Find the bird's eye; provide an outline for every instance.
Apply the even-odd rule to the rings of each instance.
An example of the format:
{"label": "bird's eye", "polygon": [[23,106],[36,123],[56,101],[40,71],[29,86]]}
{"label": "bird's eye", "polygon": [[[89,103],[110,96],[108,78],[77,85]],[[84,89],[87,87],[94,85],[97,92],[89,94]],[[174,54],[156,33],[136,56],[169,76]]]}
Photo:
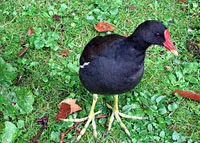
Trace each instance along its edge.
{"label": "bird's eye", "polygon": [[156,33],[155,35],[156,37],[160,37],[161,36],[160,33]]}

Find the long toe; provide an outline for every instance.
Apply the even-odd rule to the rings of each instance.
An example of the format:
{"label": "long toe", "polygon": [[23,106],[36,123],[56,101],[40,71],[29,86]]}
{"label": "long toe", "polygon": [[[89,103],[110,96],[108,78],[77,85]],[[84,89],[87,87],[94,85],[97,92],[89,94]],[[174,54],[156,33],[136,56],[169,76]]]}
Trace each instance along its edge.
{"label": "long toe", "polygon": [[96,129],[95,116],[103,111],[101,111],[101,110],[95,113],[91,112],[90,113],[88,117],[88,119],[85,125],[84,126],[84,127],[81,131],[79,135],[75,140],[75,142],[78,142],[85,133],[91,121],[92,123],[93,130],[93,134],[95,141],[97,138],[97,134]]}

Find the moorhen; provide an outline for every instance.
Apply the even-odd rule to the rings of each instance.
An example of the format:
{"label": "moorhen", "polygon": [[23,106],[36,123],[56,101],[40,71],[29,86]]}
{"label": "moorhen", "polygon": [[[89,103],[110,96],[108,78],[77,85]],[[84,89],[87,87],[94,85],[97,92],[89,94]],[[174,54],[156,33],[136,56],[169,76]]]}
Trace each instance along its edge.
{"label": "moorhen", "polygon": [[108,126],[108,132],[111,128],[114,117],[115,117],[121,127],[126,133],[129,137],[131,137],[130,133],[125,126],[121,120],[120,116],[122,117],[138,119],[143,119],[142,117],[130,116],[119,112],[118,107],[118,95],[129,91],[135,87],[140,81],[142,77],[144,69],[144,63],[145,53],[148,47],[153,44],[163,46],[172,53],[177,56],[178,52],[173,44],[170,39],[170,35],[169,31],[161,22],[153,20],[148,20],[139,25],[132,35],[126,37],[115,34],[108,35],[103,37],[102,36],[98,36],[94,38],[86,45],[80,58],[80,72],[79,70],[80,79],[85,88],[90,92],[93,93],[93,101],[91,109],[88,117],[80,119],[70,120],[76,122],[87,120],[87,122],[84,127],[81,131],[75,142],[78,142],[87,129],[88,125],[92,122],[93,132],[94,137],[96,141],[97,136],[95,120],[95,115],[101,112],[101,111],[94,113],[94,109],[98,98],[98,94],[105,95],[114,95],[114,108],[107,104],[108,107],[112,109],[113,112],[110,118]]}

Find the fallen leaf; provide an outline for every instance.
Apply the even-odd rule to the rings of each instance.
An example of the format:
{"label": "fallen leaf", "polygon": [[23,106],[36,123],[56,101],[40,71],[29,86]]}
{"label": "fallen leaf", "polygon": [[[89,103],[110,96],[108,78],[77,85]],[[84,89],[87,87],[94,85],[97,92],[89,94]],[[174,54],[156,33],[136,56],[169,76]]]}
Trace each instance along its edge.
{"label": "fallen leaf", "polygon": [[24,49],[20,51],[17,57],[20,57],[25,54],[29,47],[25,47]]}
{"label": "fallen leaf", "polygon": [[55,15],[52,16],[53,20],[58,21],[60,21],[60,16],[55,14]]}
{"label": "fallen leaf", "polygon": [[200,94],[198,93],[193,93],[188,91],[180,90],[175,90],[171,93],[173,94],[177,93],[181,96],[187,98],[198,101],[200,101]]}
{"label": "fallen leaf", "polygon": [[21,42],[21,46],[24,46],[26,43],[27,42],[23,41]]}
{"label": "fallen leaf", "polygon": [[99,32],[113,31],[115,28],[115,27],[108,23],[101,21],[96,24],[98,25],[94,25],[94,28]]}
{"label": "fallen leaf", "polygon": [[124,37],[126,37],[127,39],[128,36],[125,32]]}
{"label": "fallen leaf", "polygon": [[63,100],[58,104],[59,109],[62,103],[66,103],[70,105],[71,104],[75,104],[76,103],[76,99],[68,98],[67,98]]}
{"label": "fallen leaf", "polygon": [[70,113],[68,114],[73,114],[71,113],[76,112],[83,109],[77,104],[76,103],[76,99],[68,98],[66,99],[65,99],[58,104],[58,107],[61,108],[61,104],[64,103],[65,103],[69,105],[70,105]]}
{"label": "fallen leaf", "polygon": [[179,2],[186,4],[187,2],[187,0],[179,0]]}
{"label": "fallen leaf", "polygon": [[169,71],[170,69],[171,71],[171,67],[169,66],[165,66],[165,69]]}
{"label": "fallen leaf", "polygon": [[135,11],[136,9],[136,7],[134,6],[126,6],[126,8],[130,9]]}
{"label": "fallen leaf", "polygon": [[34,32],[35,31],[31,28],[33,27],[29,27],[28,32],[28,36],[32,35]]}
{"label": "fallen leaf", "polygon": [[69,50],[67,49],[63,51],[60,53],[60,54],[64,56],[67,56],[69,54]]}
{"label": "fallen leaf", "polygon": [[60,109],[58,114],[57,115],[55,120],[57,121],[55,122],[61,121],[58,119],[65,119],[70,113],[71,112],[70,105],[66,103],[61,103],[60,105]]}

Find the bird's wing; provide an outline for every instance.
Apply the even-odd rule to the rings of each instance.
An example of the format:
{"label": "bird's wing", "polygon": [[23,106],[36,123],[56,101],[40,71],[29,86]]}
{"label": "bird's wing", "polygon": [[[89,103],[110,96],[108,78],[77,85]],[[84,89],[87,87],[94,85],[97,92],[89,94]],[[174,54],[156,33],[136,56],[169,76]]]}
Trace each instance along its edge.
{"label": "bird's wing", "polygon": [[108,45],[114,41],[118,39],[122,39],[123,38],[124,40],[124,37],[116,34],[110,34],[112,35],[108,35],[103,37],[101,36],[97,36],[90,41],[85,47],[82,53],[80,60],[80,65],[83,65],[85,63],[90,62],[106,48],[108,48],[110,47],[106,45]]}

